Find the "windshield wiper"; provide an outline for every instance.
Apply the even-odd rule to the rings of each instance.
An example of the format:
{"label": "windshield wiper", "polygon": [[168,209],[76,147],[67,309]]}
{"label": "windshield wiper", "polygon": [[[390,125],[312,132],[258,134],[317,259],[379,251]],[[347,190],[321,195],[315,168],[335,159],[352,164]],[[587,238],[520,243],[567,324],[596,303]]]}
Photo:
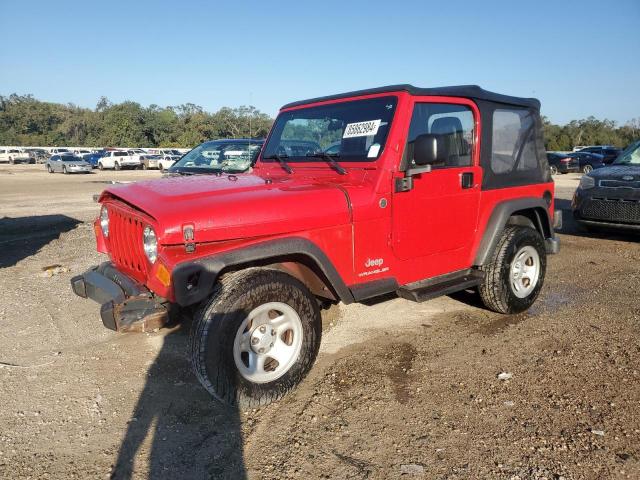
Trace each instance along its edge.
{"label": "windshield wiper", "polygon": [[294,172],[284,158],[288,158],[288,155],[273,154],[268,156],[263,157],[263,159],[267,160],[276,159],[287,173],[291,174]]}
{"label": "windshield wiper", "polygon": [[342,166],[340,166],[336,160],[339,156],[339,154],[331,154],[324,152],[313,152],[306,155],[308,157],[314,157],[321,158],[327,160],[330,165],[339,173],[344,176],[347,172]]}

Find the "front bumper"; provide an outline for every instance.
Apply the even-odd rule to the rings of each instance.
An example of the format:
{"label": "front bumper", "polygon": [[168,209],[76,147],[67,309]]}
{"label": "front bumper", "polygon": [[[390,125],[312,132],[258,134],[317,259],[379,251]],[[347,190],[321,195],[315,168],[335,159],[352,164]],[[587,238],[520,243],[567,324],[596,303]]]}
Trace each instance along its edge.
{"label": "front bumper", "polygon": [[141,332],[152,331],[162,327],[168,322],[169,315],[168,304],[159,300],[149,290],[118,270],[109,261],[93,268],[71,279],[71,287],[75,294],[83,298],[89,298],[101,304],[100,315],[104,326],[112,330],[123,332]]}
{"label": "front bumper", "polygon": [[92,171],[92,167],[90,166],[84,166],[82,167],[69,167],[68,170],[69,172],[74,173],[89,173]]}
{"label": "front bumper", "polygon": [[586,190],[578,188],[575,193],[572,203],[572,210],[575,220],[585,225],[640,230],[640,189],[630,188],[609,188],[597,186]]}

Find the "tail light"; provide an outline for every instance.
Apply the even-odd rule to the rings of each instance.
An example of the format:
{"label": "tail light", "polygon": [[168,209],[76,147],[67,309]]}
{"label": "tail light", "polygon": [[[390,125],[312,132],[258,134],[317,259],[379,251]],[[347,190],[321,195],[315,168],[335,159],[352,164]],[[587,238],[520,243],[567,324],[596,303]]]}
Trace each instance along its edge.
{"label": "tail light", "polygon": [[570,163],[572,159],[568,157],[566,158],[564,158],[560,160],[563,163]]}

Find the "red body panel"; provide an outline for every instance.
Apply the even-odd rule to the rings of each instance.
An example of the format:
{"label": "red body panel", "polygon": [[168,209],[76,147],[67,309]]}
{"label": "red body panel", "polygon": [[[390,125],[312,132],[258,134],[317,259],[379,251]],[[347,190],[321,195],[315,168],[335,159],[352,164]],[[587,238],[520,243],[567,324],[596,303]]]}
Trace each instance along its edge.
{"label": "red body panel", "polygon": [[[341,175],[324,162],[292,163],[293,174],[286,173],[278,163],[259,161],[251,173],[227,176],[190,176],[142,182],[108,188],[100,201],[114,208],[135,212],[129,205],[134,205],[141,220],[156,229],[159,242],[159,261],[140,270],[122,263],[123,254],[96,228],[99,251],[108,251],[116,265],[163,297],[173,300],[172,288],[162,285],[155,275],[160,262],[171,271],[177,264],[277,238],[299,237],[310,240],[325,253],[348,286],[393,276],[400,285],[467,268],[472,265],[488,220],[496,205],[506,200],[525,197],[541,198],[546,191],[553,193],[554,183],[481,191],[482,169],[479,165],[481,124],[477,106],[470,100],[445,97],[414,97],[404,92],[397,92],[398,106],[383,152],[378,160],[367,163],[340,163],[349,173]],[[394,180],[404,175],[399,170],[414,102],[456,103],[471,106],[476,124],[472,166],[437,170],[414,177],[414,188],[410,192],[394,193]],[[186,253],[182,229],[186,223],[194,226],[196,249],[191,253]],[[461,189],[461,175],[465,171],[473,174],[473,188]],[[390,95],[386,93],[359,97],[363,98]],[[340,99],[305,106],[350,100]],[[553,215],[553,201],[549,209]]]}

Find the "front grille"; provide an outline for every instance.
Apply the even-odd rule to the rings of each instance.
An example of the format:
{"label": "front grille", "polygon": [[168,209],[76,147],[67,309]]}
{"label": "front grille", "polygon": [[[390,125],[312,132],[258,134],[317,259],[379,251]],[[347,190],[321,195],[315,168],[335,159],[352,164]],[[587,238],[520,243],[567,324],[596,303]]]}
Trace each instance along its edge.
{"label": "front grille", "polygon": [[615,188],[627,188],[640,189],[640,181],[634,181],[612,180],[600,180],[600,187]]}
{"label": "front grille", "polygon": [[592,198],[584,203],[581,213],[583,218],[593,219],[621,223],[640,223],[640,201],[633,200]]}
{"label": "front grille", "polygon": [[145,224],[142,219],[127,211],[116,207],[112,204],[108,205],[109,217],[109,246],[112,261],[120,268],[127,271],[139,279],[143,279],[147,273],[147,262],[142,245],[143,231]]}

